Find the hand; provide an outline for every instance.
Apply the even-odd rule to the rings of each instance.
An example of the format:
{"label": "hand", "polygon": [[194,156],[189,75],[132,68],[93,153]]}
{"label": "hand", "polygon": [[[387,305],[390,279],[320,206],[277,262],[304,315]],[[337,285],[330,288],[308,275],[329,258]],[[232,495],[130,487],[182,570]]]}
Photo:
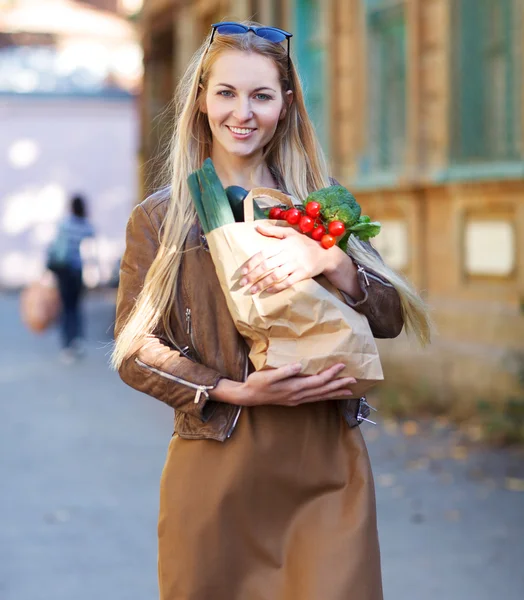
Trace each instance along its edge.
{"label": "hand", "polygon": [[268,405],[296,406],[303,403],[328,400],[340,399],[354,395],[349,386],[357,381],[351,377],[336,379],[337,375],[344,369],[344,365],[338,364],[325,370],[318,375],[306,376],[299,376],[301,365],[286,365],[277,369],[255,372],[250,375],[244,383],[240,383],[225,379],[221,380],[215,389],[210,392],[211,399],[245,406]]}
{"label": "hand", "polygon": [[258,225],[256,229],[261,234],[270,237],[278,238],[283,241],[275,247],[259,252],[243,265],[241,271],[242,275],[240,286],[252,285],[250,290],[252,294],[263,291],[273,293],[281,291],[305,279],[314,277],[322,273],[327,267],[332,255],[316,241],[290,227],[266,225]]}

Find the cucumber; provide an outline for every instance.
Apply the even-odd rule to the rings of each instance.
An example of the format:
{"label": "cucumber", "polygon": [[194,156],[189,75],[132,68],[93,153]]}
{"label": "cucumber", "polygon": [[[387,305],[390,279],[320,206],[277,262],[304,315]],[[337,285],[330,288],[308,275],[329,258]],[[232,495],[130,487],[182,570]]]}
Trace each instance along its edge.
{"label": "cucumber", "polygon": [[[228,197],[236,222],[244,222],[244,209],[243,202],[248,193],[248,191],[239,186],[230,186],[225,190]],[[266,219],[267,217],[263,210],[258,205],[256,201],[254,203],[254,216],[255,220],[262,219]]]}
{"label": "cucumber", "polygon": [[227,195],[229,202],[235,218],[235,222],[244,222],[244,213],[243,202],[248,193],[248,191],[243,188],[239,186],[229,186],[225,191]]}

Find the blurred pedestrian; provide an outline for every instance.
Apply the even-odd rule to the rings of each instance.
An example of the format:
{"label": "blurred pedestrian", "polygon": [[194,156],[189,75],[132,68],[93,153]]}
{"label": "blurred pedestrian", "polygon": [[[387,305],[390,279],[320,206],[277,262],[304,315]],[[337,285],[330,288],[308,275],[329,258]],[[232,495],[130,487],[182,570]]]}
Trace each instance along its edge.
{"label": "blurred pedestrian", "polygon": [[86,238],[94,236],[94,229],[87,217],[87,210],[85,198],[80,195],[75,195],[71,198],[70,207],[70,213],[59,225],[57,235],[49,250],[48,259],[48,268],[54,272],[56,277],[61,300],[62,308],[60,318],[60,328],[62,348],[61,359],[66,364],[71,363],[85,352],[84,337],[84,321],[82,311],[83,281],[83,264],[80,249],[82,241]]}
{"label": "blurred pedestrian", "polygon": [[[338,364],[315,375],[301,376],[300,358],[290,346],[290,365],[256,372],[248,357],[249,348],[235,328],[189,194],[187,177],[210,156],[223,186],[272,187],[304,199],[312,191],[330,185],[329,173],[306,108],[299,78],[289,54],[289,33],[248,22],[216,24],[192,61],[180,84],[170,166],[172,187],[157,192],[135,208],[129,220],[118,295],[113,362],[125,383],[162,401],[175,409],[175,428],[162,475],[160,497],[158,571],[161,600],[250,600],[256,598],[287,600],[383,600],[373,480],[365,443],[358,426],[370,407],[352,393],[353,377],[337,377],[345,365]],[[250,258],[239,284],[250,286],[246,293],[276,293],[322,273],[343,293],[347,303],[367,318],[375,337],[396,337],[406,323],[423,342],[429,338],[429,322],[424,303],[405,280],[388,267],[369,244],[351,240],[347,254],[336,245],[327,251],[309,237],[293,232],[280,241],[278,256]],[[264,235],[279,236],[283,228],[269,228]]]}

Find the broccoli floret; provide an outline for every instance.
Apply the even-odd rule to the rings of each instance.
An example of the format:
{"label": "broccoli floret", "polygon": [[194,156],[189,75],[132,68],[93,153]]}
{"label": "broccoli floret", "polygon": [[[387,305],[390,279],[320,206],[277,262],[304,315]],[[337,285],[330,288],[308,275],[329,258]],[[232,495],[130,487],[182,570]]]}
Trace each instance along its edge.
{"label": "broccoli floret", "polygon": [[338,220],[343,222],[347,229],[358,222],[361,214],[361,207],[351,193],[345,187],[338,185],[333,185],[316,191],[310,194],[306,200],[306,204],[313,201],[318,202],[321,206],[321,212],[323,219],[329,222],[334,220]]}

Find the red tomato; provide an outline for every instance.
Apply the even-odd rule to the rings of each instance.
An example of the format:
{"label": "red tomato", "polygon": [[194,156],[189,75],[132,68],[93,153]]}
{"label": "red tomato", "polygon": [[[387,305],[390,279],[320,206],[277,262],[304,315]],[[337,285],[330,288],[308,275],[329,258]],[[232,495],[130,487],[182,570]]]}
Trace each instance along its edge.
{"label": "red tomato", "polygon": [[284,212],[282,208],[276,207],[272,207],[269,212],[269,218],[272,219],[280,219],[283,212]]}
{"label": "red tomato", "polygon": [[335,244],[335,239],[333,236],[329,235],[324,235],[321,240],[321,244],[323,248],[328,249],[334,246]]}
{"label": "red tomato", "polygon": [[312,231],[314,226],[314,223],[312,218],[308,216],[302,216],[299,222],[299,226],[300,230],[304,233],[308,233]]}
{"label": "red tomato", "polygon": [[325,228],[321,225],[315,228],[314,228],[311,234],[311,237],[316,241],[320,241],[325,234]]}
{"label": "red tomato", "polygon": [[329,234],[335,237],[342,235],[345,231],[345,227],[343,223],[340,221],[331,221],[333,222],[329,223],[328,228]]}
{"label": "red tomato", "polygon": [[289,224],[294,225],[298,224],[299,221],[301,217],[301,212],[297,209],[289,209],[286,213],[286,219]]}
{"label": "red tomato", "polygon": [[309,217],[315,218],[320,214],[321,206],[318,202],[312,201],[313,202],[308,202],[305,208],[306,208],[306,212]]}
{"label": "red tomato", "polygon": [[282,211],[279,218],[281,220],[287,220],[287,210],[282,210]]}
{"label": "red tomato", "polygon": [[324,226],[324,223],[321,217],[317,217],[315,220],[315,226]]}

